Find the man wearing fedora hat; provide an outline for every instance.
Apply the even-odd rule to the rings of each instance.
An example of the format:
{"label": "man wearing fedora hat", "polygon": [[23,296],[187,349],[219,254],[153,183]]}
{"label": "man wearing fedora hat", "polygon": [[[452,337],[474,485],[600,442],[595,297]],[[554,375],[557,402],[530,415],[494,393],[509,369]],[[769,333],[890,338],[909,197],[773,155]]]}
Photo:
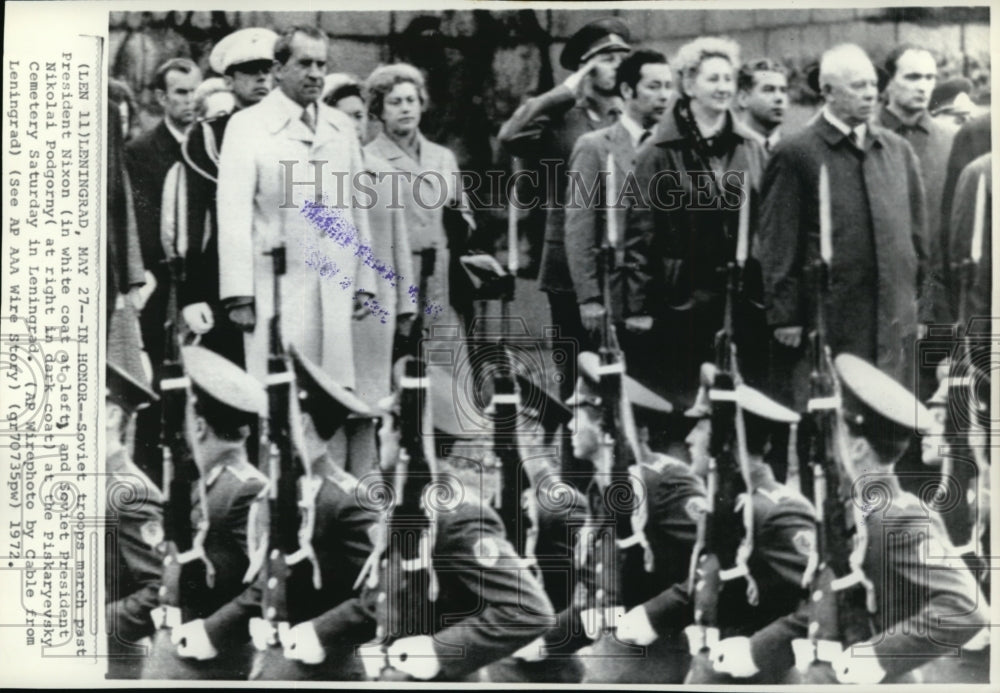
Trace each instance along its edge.
{"label": "man wearing fedora hat", "polygon": [[[509,153],[522,158],[526,165],[546,166],[542,176],[547,213],[539,279],[539,286],[548,296],[553,323],[560,328],[562,337],[577,339],[581,345],[589,344],[589,337],[583,327],[564,246],[564,200],[568,178],[565,168],[577,139],[582,135],[612,125],[621,111],[620,97],[616,87],[616,69],[630,49],[628,28],[622,20],[612,17],[597,20],[582,27],[566,43],[560,58],[561,65],[572,72],[563,82],[547,92],[527,100],[501,127],[498,137]],[[567,377],[562,395],[567,397],[573,381]]]}
{"label": "man wearing fedora hat", "polygon": [[108,361],[105,399],[107,507],[108,528],[113,541],[106,555],[105,611],[108,630],[108,679],[138,678],[142,655],[146,652],[154,628],[149,614],[158,602],[157,596],[162,576],[162,561],[156,550],[163,538],[162,496],[158,488],[131,460],[125,442],[126,430],[135,413],[159,398],[143,382],[144,378]]}

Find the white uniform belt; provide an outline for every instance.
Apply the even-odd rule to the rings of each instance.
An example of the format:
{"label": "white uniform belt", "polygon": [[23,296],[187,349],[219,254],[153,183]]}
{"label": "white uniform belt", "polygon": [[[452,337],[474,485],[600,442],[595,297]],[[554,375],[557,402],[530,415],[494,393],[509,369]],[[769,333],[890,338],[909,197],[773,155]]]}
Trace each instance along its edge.
{"label": "white uniform belt", "polygon": [[190,379],[186,376],[183,377],[163,379],[160,384],[161,391],[168,391],[188,388],[190,384]]}
{"label": "white uniform belt", "polygon": [[736,401],[736,395],[735,391],[718,389],[713,388],[709,390],[709,399],[712,401]]}
{"label": "white uniform belt", "polygon": [[408,389],[426,389],[428,385],[428,379],[424,377],[419,378],[405,376],[401,378],[400,383],[401,388]]}
{"label": "white uniform belt", "polygon": [[624,374],[624,364],[620,361],[614,363],[601,365],[596,369],[599,376],[615,374]]}
{"label": "white uniform belt", "polygon": [[508,404],[516,406],[520,404],[520,398],[515,392],[510,394],[494,394],[491,400],[491,405],[504,404]]}
{"label": "white uniform belt", "polygon": [[268,374],[266,378],[266,383],[268,386],[273,385],[293,383],[295,379],[293,371],[283,371],[281,372]]}
{"label": "white uniform belt", "polygon": [[719,577],[721,581],[726,582],[740,577],[744,577],[748,575],[748,569],[746,565],[742,564],[729,569],[721,570],[719,572]]}

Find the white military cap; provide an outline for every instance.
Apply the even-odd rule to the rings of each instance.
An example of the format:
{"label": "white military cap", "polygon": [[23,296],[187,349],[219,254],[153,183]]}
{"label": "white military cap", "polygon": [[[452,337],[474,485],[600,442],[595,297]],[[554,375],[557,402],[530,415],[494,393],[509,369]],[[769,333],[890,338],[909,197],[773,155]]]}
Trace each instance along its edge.
{"label": "white military cap", "polygon": [[225,74],[230,67],[244,63],[274,60],[274,46],[278,37],[276,33],[266,28],[255,27],[236,31],[223,38],[213,49],[209,58],[209,63],[212,70],[220,75]]}

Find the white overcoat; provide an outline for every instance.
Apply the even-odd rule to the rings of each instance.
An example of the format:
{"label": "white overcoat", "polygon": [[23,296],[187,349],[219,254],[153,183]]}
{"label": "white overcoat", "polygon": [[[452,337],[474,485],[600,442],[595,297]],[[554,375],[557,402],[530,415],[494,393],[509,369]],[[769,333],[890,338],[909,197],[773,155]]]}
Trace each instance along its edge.
{"label": "white overcoat", "polygon": [[[256,105],[234,114],[228,126],[220,158],[217,201],[219,228],[220,298],[253,297],[257,319],[256,327],[245,339],[247,371],[256,376],[265,375],[269,343],[269,324],[274,312],[273,267],[268,251],[282,244],[286,247],[287,271],[280,281],[281,305],[281,332],[286,346],[293,342],[305,356],[321,366],[338,383],[353,388],[355,379],[351,316],[356,292],[362,290],[377,296],[386,292],[362,250],[370,244],[368,212],[355,204],[351,183],[363,167],[356,131],[347,116],[321,103],[317,104],[315,134],[301,119],[303,109],[277,88]],[[327,208],[310,207],[318,201]]]}

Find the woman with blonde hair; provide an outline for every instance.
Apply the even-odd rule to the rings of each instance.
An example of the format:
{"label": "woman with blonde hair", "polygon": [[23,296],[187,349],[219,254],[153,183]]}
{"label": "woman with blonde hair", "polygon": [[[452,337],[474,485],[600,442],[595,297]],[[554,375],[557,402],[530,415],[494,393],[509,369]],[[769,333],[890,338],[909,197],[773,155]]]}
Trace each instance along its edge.
{"label": "woman with blonde hair", "polygon": [[[726,302],[726,267],[736,258],[744,180],[749,194],[749,215],[744,224],[750,236],[756,196],[763,173],[764,151],[756,137],[741,124],[732,111],[740,62],[738,45],[727,38],[701,37],[681,47],[672,62],[681,94],[671,110],[666,113],[653,140],[637,155],[636,176],[645,204],[635,205],[627,212],[627,234],[636,253],[640,276],[648,277],[628,300],[637,316],[646,316],[645,330],[670,353],[659,362],[667,365],[657,377],[665,386],[664,393],[680,412],[694,402],[701,363],[714,360],[713,339],[722,326]],[[759,348],[740,351],[745,377],[757,368],[762,355]],[[738,313],[737,340],[747,336],[743,312]],[[744,274],[747,286],[759,285],[759,269]]]}
{"label": "woman with blonde hair", "polygon": [[449,288],[450,252],[463,249],[475,224],[460,184],[458,165],[454,154],[450,149],[427,140],[420,131],[420,121],[428,100],[424,77],[417,68],[404,62],[377,67],[366,80],[364,89],[368,114],[382,123],[382,131],[364,147],[366,153],[384,160],[400,174],[393,179],[400,192],[399,201],[402,206],[412,254],[414,275],[409,284],[418,287],[422,275],[426,275],[427,294],[419,299],[417,305],[425,328],[435,325],[462,327],[458,314],[452,307]]}

